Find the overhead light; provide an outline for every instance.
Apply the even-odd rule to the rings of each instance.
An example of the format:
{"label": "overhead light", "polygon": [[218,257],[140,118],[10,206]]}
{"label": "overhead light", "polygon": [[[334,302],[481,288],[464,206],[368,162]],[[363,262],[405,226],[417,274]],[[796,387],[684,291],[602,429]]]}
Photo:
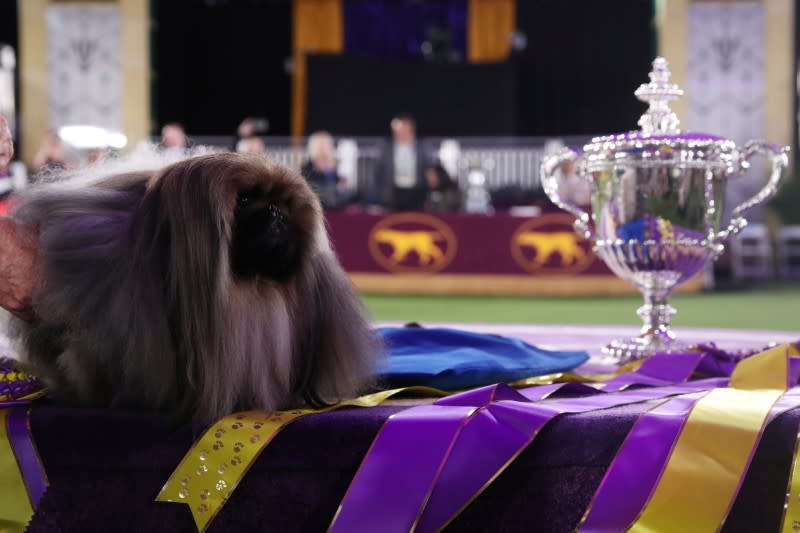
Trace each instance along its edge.
{"label": "overhead light", "polygon": [[123,133],[104,129],[97,126],[75,125],[61,127],[58,131],[58,135],[63,142],[77,149],[105,148],[122,149],[127,145],[127,138]]}

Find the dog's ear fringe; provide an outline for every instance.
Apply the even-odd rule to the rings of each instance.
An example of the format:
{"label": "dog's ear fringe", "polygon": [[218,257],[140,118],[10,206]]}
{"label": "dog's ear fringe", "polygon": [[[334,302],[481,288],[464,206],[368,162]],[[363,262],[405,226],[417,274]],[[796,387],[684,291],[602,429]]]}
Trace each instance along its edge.
{"label": "dog's ear fringe", "polygon": [[[169,402],[176,369],[162,361],[156,380],[149,389],[113,390],[113,383],[142,384],[134,375],[148,370],[124,363],[136,360],[147,368],[149,359],[158,359],[155,354],[163,354],[170,342],[168,331],[154,315],[163,312],[163,303],[157,286],[132,283],[130,274],[132,269],[140,270],[148,265],[131,263],[131,226],[152,174],[147,171],[125,175],[101,186],[63,187],[59,184],[38,185],[26,191],[12,217],[22,223],[35,223],[38,227],[38,285],[32,301],[40,320],[32,324],[15,321],[11,333],[22,345],[25,358],[35,367],[55,393],[80,401],[125,405],[125,398],[139,397],[144,405],[156,408]],[[93,383],[91,394],[81,388],[82,384]]]}
{"label": "dog's ear fringe", "polygon": [[306,310],[311,316],[294,322],[302,329],[298,333],[304,342],[297,347],[296,359],[300,369],[296,382],[296,391],[310,406],[318,407],[356,396],[373,386],[374,374],[383,349],[379,337],[371,329],[366,319],[366,311],[352,283],[331,251],[317,253],[307,271],[308,281],[302,289],[308,292],[299,298],[299,302],[305,302]]}

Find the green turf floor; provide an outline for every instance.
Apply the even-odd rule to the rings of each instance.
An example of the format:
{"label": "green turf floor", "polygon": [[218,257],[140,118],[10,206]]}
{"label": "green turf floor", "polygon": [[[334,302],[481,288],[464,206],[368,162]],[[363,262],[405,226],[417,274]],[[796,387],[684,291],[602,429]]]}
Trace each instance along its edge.
{"label": "green turf floor", "polygon": [[[551,323],[599,324],[641,324],[634,311],[641,303],[641,297],[480,297],[464,296],[399,296],[365,295],[364,299],[374,318],[378,320],[431,322],[477,322],[546,324]],[[768,329],[800,331],[800,282],[752,290],[713,292],[674,296],[670,302],[679,310],[673,322],[675,326]]]}

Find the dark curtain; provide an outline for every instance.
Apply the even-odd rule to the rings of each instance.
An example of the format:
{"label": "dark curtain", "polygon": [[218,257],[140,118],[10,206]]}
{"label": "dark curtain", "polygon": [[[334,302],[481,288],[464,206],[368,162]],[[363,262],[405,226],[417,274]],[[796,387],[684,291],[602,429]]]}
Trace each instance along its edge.
{"label": "dark curtain", "polygon": [[517,29],[527,36],[527,45],[524,50],[515,54],[519,75],[518,133],[522,135],[564,135],[610,133],[639,129],[636,122],[646,106],[634,97],[633,92],[642,83],[647,81],[651,63],[657,53],[653,0],[621,0],[597,2],[585,0],[526,0],[517,2]]}
{"label": "dark curtain", "polygon": [[288,135],[290,119],[290,77],[285,68],[286,60],[291,57],[291,0],[159,0],[154,2],[153,15],[157,25],[153,37],[155,134],[165,122],[178,121],[184,124],[189,134],[232,134],[241,120],[247,116],[267,117],[270,124],[269,134]]}
{"label": "dark curtain", "polygon": [[411,113],[417,120],[418,135],[423,136],[490,135],[513,135],[515,122],[515,79],[513,65],[508,63],[488,64],[471,64],[389,63],[376,59],[353,56],[327,55],[309,55],[308,60],[308,85],[306,131],[325,129],[337,134],[358,135],[388,135],[390,119],[399,112]]}
{"label": "dark curtain", "polygon": [[450,48],[463,60],[466,56],[467,0],[343,0],[344,18],[345,53],[364,54],[388,60],[407,61],[423,58],[422,44],[433,37],[436,41],[436,28],[448,33]]}

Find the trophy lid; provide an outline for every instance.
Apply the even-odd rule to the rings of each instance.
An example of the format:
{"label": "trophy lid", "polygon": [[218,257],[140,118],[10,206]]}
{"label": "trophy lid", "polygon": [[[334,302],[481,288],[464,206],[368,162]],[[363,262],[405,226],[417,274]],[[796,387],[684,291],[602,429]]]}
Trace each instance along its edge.
{"label": "trophy lid", "polygon": [[735,143],[723,137],[705,133],[684,132],[679,129],[679,119],[669,106],[670,102],[675,100],[684,94],[682,89],[669,81],[671,75],[666,59],[658,56],[652,63],[653,68],[649,75],[650,81],[641,85],[634,93],[639,100],[648,103],[648,108],[638,121],[641,130],[593,138],[584,148],[587,158],[588,170],[599,170],[617,164],[637,166],[653,166],[665,164],[683,167],[714,167],[732,170],[737,151]]}

